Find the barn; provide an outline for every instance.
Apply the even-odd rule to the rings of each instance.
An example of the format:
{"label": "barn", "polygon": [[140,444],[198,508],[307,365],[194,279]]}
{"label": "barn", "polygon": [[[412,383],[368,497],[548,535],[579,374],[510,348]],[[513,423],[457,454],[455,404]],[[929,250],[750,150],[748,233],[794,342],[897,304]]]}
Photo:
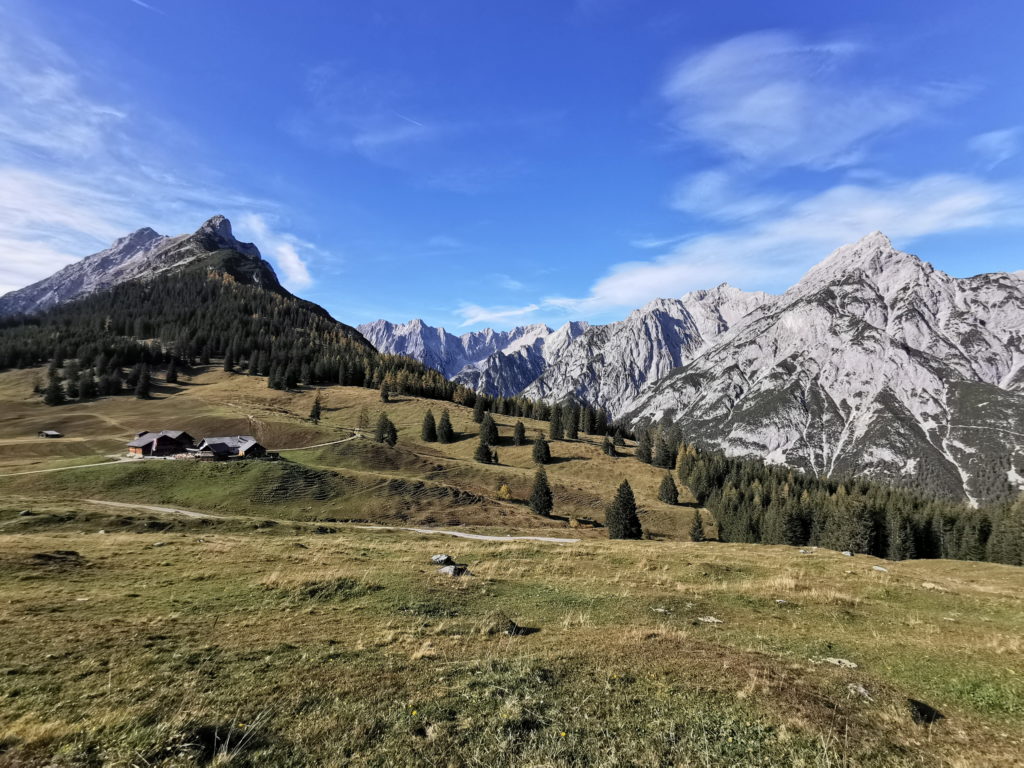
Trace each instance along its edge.
{"label": "barn", "polygon": [[166,456],[184,453],[193,447],[194,439],[186,432],[178,430],[162,430],[158,432],[146,431],[138,433],[135,439],[128,443],[128,451],[130,455],[143,457],[148,456]]}
{"label": "barn", "polygon": [[235,436],[213,437],[207,437],[202,440],[196,449],[197,454],[202,458],[224,459],[231,458],[261,458],[267,455],[267,450],[251,435],[237,435]]}

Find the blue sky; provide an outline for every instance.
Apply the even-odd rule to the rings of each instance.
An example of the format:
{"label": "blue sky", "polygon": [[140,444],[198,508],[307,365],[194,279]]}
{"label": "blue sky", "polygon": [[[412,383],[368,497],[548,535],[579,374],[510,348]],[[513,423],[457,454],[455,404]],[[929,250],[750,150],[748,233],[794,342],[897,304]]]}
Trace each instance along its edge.
{"label": "blue sky", "polygon": [[323,305],[344,322],[420,317],[453,330],[574,319],[610,321],[651,300],[727,281],[746,289],[782,290],[834,248],[877,229],[954,276],[1024,268],[1021,238],[1024,221],[1024,112],[1019,55],[1024,6],[1009,2],[721,2],[710,4],[622,0],[327,2],[250,0],[0,0],[0,292],[29,283],[143,225],[170,234],[190,231],[215,212],[230,216],[238,236],[256,241],[292,290]]}

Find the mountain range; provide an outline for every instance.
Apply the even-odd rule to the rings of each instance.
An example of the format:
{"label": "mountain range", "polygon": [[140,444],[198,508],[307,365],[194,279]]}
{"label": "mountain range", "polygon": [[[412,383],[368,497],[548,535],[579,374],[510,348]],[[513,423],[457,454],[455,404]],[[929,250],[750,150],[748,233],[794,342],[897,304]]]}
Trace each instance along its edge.
{"label": "mountain range", "polygon": [[[353,328],[337,324],[356,341],[367,340],[380,352],[411,357],[460,384],[493,396],[522,395],[551,402],[573,399],[607,411],[614,418],[635,427],[675,424],[688,441],[825,475],[859,475],[927,487],[948,497],[982,502],[1002,497],[1024,485],[1024,277],[1014,272],[955,278],[896,248],[877,231],[835,251],[781,295],[744,291],[726,284],[674,298],[657,298],[617,322],[598,326],[575,320],[556,329],[540,324],[455,335],[417,319],[399,325],[382,319]],[[226,218],[216,215],[191,235],[163,236],[146,227],[34,284],[0,297],[0,315],[33,313],[134,280],[145,280],[178,269],[201,268],[212,258],[234,278],[290,297],[254,244],[236,241]]]}
{"label": "mountain range", "polygon": [[[506,332],[509,339],[535,337],[527,366],[522,348],[488,330],[462,336],[494,338],[496,346],[484,359],[445,374],[492,395],[520,394],[553,402],[571,398],[607,409],[612,416],[633,425],[676,423],[688,440],[821,474],[865,475],[898,483],[913,482],[950,497],[980,501],[1004,496],[1024,483],[1024,340],[1024,279],[1018,273],[995,273],[955,279],[911,254],[900,252],[878,231],[833,252],[782,295],[747,292],[725,284],[676,299],[656,299],[619,322],[597,326],[569,324],[556,332],[531,326]],[[429,355],[434,331],[417,320],[397,327],[377,321],[369,340],[380,350]],[[580,331],[543,355],[547,340],[571,326]],[[423,352],[402,347],[414,327]]]}

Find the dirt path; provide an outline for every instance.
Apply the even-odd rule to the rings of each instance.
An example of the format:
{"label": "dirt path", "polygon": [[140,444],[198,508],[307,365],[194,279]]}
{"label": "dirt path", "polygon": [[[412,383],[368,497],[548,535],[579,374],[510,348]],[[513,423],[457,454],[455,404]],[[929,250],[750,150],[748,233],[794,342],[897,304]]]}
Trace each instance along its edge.
{"label": "dirt path", "polygon": [[77,469],[111,465],[138,460],[133,458],[120,458],[105,462],[76,465],[71,466],[11,473],[0,475],[0,477],[9,477],[32,474],[55,472],[65,471]]}
{"label": "dirt path", "polygon": [[362,436],[357,433],[347,438],[308,446],[290,448],[270,449],[266,449],[274,452],[278,452],[303,450],[339,444],[360,438]]}
{"label": "dirt path", "polygon": [[[579,543],[580,539],[536,536],[501,536],[477,534],[441,529],[433,529],[387,526],[374,526],[347,524],[355,527],[367,530],[392,530],[413,532],[423,534],[439,534],[474,540],[503,542],[508,541],[535,541],[560,544]],[[244,516],[222,516],[169,507],[91,499],[83,499],[89,503],[122,508],[141,509],[168,514],[176,514],[191,518],[228,520],[233,519],[257,519]],[[288,522],[293,524],[297,521],[274,521],[281,523]],[[314,522],[310,522],[306,525],[321,524]]]}
{"label": "dirt path", "polygon": [[209,514],[175,508],[129,503],[90,499],[84,499],[83,501],[100,505],[124,508],[143,509],[156,512],[181,515],[186,517],[202,519],[231,519],[227,517]]}
{"label": "dirt path", "polygon": [[394,530],[414,532],[422,534],[439,534],[474,540],[493,541],[536,541],[561,544],[579,543],[581,539],[532,536],[502,536],[475,534],[448,530],[387,526],[365,526],[361,525],[360,528],[371,530]]}

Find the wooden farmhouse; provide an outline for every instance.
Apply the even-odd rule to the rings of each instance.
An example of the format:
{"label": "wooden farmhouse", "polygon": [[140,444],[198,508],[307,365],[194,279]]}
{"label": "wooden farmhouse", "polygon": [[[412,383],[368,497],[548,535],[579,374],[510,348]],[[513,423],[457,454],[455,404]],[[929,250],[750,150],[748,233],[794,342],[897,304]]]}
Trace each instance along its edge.
{"label": "wooden farmhouse", "polygon": [[157,432],[144,431],[137,434],[136,438],[128,443],[128,450],[130,455],[139,456],[168,456],[183,453],[194,447],[194,440],[187,432],[175,430],[164,430]]}
{"label": "wooden farmhouse", "polygon": [[237,435],[238,436],[210,437],[204,438],[196,449],[196,454],[201,458],[221,459],[226,458],[261,458],[267,456],[267,451],[253,436],[245,435]]}

